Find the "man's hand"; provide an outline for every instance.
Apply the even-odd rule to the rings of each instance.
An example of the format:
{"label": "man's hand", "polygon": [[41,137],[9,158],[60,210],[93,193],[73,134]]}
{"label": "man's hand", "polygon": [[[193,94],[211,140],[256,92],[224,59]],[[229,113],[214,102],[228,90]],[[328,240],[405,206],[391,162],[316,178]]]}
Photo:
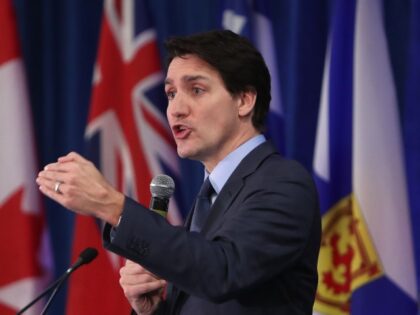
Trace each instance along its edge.
{"label": "man's hand", "polygon": [[124,200],[124,195],[113,188],[91,162],[85,159],[77,153],[72,152],[67,155],[58,159],[58,162],[49,164],[38,175],[37,182],[42,193],[74,212],[86,215],[93,215],[105,221],[115,226],[122,211]]}
{"label": "man's hand", "polygon": [[166,281],[159,279],[140,265],[129,260],[127,260],[125,266],[120,269],[120,284],[128,301],[136,313],[142,315],[148,315],[153,314],[161,300],[161,294],[163,289],[166,284]]}

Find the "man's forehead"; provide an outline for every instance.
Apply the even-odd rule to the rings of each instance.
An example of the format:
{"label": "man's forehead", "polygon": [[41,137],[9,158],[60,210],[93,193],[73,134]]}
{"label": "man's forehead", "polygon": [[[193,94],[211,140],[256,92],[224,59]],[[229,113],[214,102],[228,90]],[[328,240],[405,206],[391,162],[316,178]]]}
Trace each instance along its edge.
{"label": "man's forehead", "polygon": [[183,56],[175,57],[170,63],[167,70],[167,76],[165,82],[172,83],[174,79],[179,79],[186,82],[201,80],[210,80],[214,76],[220,76],[219,72],[207,62],[203,59],[196,55],[192,54],[188,54]]}

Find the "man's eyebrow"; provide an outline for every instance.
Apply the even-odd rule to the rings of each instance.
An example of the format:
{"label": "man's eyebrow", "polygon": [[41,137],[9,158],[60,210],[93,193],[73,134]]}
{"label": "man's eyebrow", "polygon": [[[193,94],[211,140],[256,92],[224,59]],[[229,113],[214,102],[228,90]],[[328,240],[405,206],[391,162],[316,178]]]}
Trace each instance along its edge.
{"label": "man's eyebrow", "polygon": [[[182,81],[189,82],[203,80],[207,81],[211,80],[207,77],[202,75],[187,75],[183,77],[182,76]],[[173,80],[169,78],[166,78],[164,82],[166,84],[164,85],[173,84]]]}
{"label": "man's eyebrow", "polygon": [[182,80],[187,82],[196,81],[202,80],[209,81],[209,78],[205,76],[201,75],[188,75],[182,78]]}

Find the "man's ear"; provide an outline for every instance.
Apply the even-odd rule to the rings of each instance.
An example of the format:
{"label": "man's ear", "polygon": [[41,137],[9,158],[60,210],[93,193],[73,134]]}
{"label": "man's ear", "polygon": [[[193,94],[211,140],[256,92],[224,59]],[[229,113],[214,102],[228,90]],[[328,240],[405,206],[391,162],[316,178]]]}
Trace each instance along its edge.
{"label": "man's ear", "polygon": [[239,96],[239,102],[238,113],[240,117],[245,117],[252,114],[254,108],[256,103],[257,95],[256,91],[253,89],[249,89],[249,90],[241,92]]}

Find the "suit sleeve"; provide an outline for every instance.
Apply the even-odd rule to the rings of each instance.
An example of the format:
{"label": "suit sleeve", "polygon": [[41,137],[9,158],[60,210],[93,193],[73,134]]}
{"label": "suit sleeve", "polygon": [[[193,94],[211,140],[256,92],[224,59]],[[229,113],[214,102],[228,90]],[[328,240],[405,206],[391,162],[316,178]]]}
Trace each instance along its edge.
{"label": "suit sleeve", "polygon": [[217,302],[221,302],[233,297],[240,292],[256,286],[284,272],[304,255],[319,224],[316,219],[318,210],[316,192],[309,176],[298,164],[288,164],[274,174],[271,165],[244,179],[243,186],[219,221],[217,227],[207,239],[201,234],[187,231],[184,227],[171,226],[166,220],[126,197],[121,222],[112,240],[109,239],[110,226],[106,227],[104,233],[105,248],[139,263],[152,272],[172,283],[189,294]]}

